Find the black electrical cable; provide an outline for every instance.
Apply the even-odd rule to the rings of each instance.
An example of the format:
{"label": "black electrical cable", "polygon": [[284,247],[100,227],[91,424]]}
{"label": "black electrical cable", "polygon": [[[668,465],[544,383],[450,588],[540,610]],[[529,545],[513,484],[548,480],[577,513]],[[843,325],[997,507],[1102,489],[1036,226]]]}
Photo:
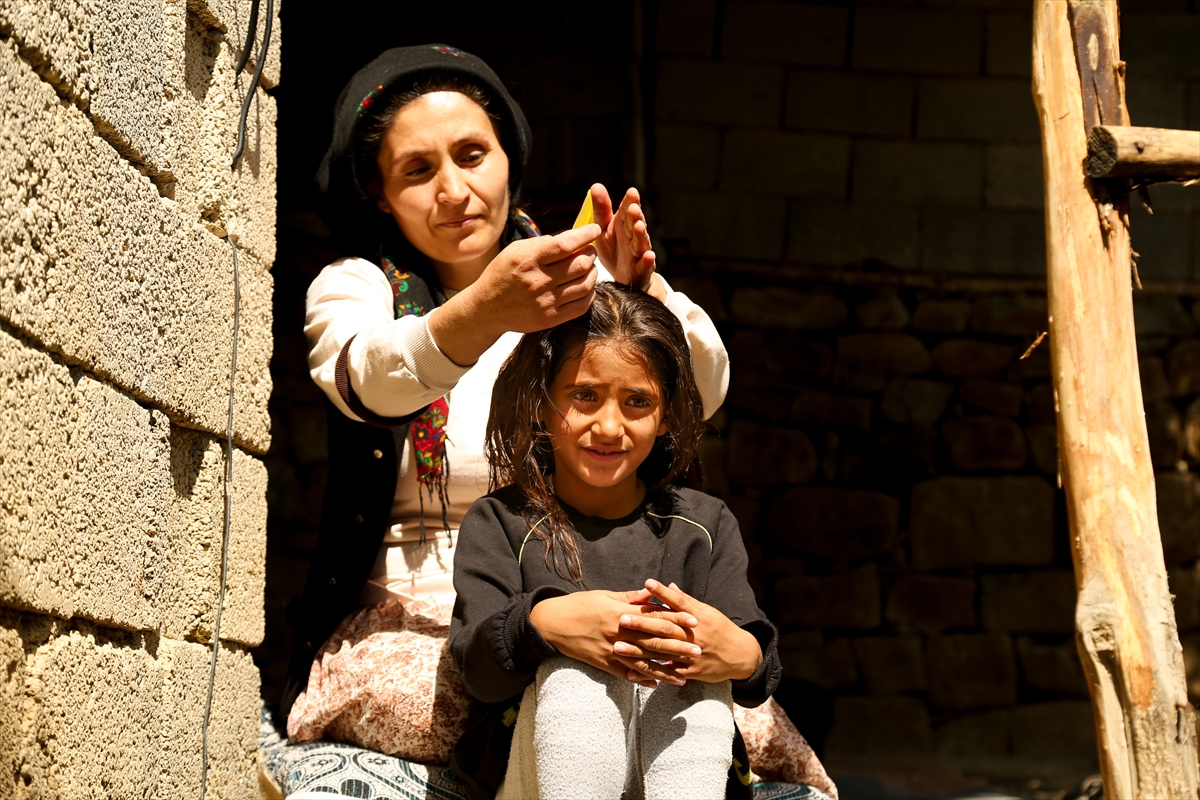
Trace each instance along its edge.
{"label": "black electrical cable", "polygon": [[224,521],[222,542],[220,584],[212,635],[212,651],[202,733],[202,770],[200,798],[204,800],[206,793],[208,758],[208,735],[220,642],[221,618],[227,587],[228,551],[231,527],[233,463],[234,392],[236,381],[237,357],[237,343],[240,325],[240,284],[237,246],[227,234],[224,238],[231,248],[233,258],[234,306],[229,398],[226,438],[224,493]]}
{"label": "black electrical cable", "polygon": [[[245,146],[247,122],[250,106],[255,96],[268,55],[272,28],[274,0],[267,0],[264,36],[255,70],[241,109],[238,133],[238,142],[231,163],[231,169],[236,167],[243,153]],[[256,29],[252,27],[248,30],[247,39],[252,40]]]}
{"label": "black electrical cable", "polygon": [[[212,635],[212,650],[203,721],[202,740],[200,800],[205,800],[207,787],[208,761],[208,736],[220,643],[220,631],[223,608],[227,589],[228,565],[228,552],[232,520],[233,434],[236,377],[237,373],[237,348],[240,325],[240,277],[237,245],[227,232],[224,238],[231,248],[233,263],[234,303],[229,396],[226,436],[224,495],[224,514],[221,557],[220,582]],[[267,17],[263,39],[255,72],[243,103],[239,123],[238,145],[231,163],[231,170],[235,167],[243,152],[249,107],[255,95],[269,50],[273,15],[273,0],[267,0]],[[259,0],[253,0],[245,43],[235,74],[240,74],[249,58],[257,28]]]}
{"label": "black electrical cable", "polygon": [[253,34],[256,32],[259,12],[260,0],[252,0],[249,19],[248,30],[248,35],[246,36],[241,56],[235,68],[235,74],[240,74],[244,69],[250,58],[255,38]]}

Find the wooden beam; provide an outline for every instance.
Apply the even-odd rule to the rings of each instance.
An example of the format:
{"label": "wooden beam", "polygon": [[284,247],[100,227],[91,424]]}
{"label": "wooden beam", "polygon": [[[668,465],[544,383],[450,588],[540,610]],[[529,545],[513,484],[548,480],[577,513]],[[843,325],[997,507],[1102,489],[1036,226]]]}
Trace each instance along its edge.
{"label": "wooden beam", "polygon": [[1155,182],[1164,181],[1182,181],[1200,178],[1200,131],[1173,130],[1144,127],[1104,125],[1092,128],[1088,141],[1087,176],[1094,178],[1125,177],[1148,178]]}
{"label": "wooden beam", "polygon": [[1188,704],[1182,658],[1157,522],[1154,478],[1141,395],[1133,318],[1127,196],[1110,195],[1108,185],[1084,176],[1088,132],[1095,125],[1128,124],[1124,95],[1124,65],[1119,58],[1117,0],[1034,0],[1033,89],[1042,132],[1047,242],[1047,280],[1052,371],[1057,406],[1061,480],[1065,493],[1077,585],[1076,640],[1092,697],[1106,798],[1197,798],[1198,772],[1193,713]]}

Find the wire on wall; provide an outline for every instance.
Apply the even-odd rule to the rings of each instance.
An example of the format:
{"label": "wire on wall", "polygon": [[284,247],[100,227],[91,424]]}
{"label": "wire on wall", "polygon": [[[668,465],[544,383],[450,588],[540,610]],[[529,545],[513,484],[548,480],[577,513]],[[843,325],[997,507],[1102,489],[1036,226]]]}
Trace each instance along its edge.
{"label": "wire on wall", "polygon": [[[224,491],[224,514],[221,556],[220,581],[212,637],[212,650],[203,721],[202,739],[200,800],[205,800],[207,789],[208,761],[208,738],[220,645],[220,627],[227,588],[228,566],[228,554],[232,516],[233,448],[234,406],[237,366],[237,350],[240,325],[240,285],[238,248],[228,231],[224,237],[231,249],[233,264],[234,302],[228,410],[226,432]],[[269,50],[273,17],[273,0],[267,0],[265,29],[254,74],[246,93],[239,118],[237,146],[230,165],[230,169],[235,169],[245,149],[247,123],[250,106],[256,95]],[[252,0],[247,33],[241,56],[235,70],[235,76],[240,75],[249,60],[257,28],[260,0]]]}

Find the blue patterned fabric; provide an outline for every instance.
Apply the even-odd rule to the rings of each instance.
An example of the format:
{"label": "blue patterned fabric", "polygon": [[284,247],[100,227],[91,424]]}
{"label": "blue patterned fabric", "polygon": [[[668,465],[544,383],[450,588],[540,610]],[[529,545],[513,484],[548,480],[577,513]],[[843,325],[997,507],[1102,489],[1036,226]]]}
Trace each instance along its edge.
{"label": "blue patterned fabric", "polygon": [[[264,708],[262,713],[259,745],[265,769],[288,798],[353,798],[361,800],[468,800],[465,786],[457,781],[448,766],[417,764],[351,745],[323,741],[291,744],[277,730],[270,712]],[[762,782],[755,785],[754,800],[831,800],[825,793],[806,785]]]}

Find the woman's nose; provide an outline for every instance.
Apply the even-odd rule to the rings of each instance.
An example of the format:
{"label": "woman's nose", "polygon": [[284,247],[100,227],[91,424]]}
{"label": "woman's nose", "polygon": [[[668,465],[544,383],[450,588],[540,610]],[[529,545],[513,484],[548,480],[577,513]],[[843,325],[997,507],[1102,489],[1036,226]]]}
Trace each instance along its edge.
{"label": "woman's nose", "polygon": [[440,183],[438,197],[438,201],[449,204],[456,204],[466,200],[469,194],[469,189],[457,165],[451,165],[441,170],[439,174]]}

